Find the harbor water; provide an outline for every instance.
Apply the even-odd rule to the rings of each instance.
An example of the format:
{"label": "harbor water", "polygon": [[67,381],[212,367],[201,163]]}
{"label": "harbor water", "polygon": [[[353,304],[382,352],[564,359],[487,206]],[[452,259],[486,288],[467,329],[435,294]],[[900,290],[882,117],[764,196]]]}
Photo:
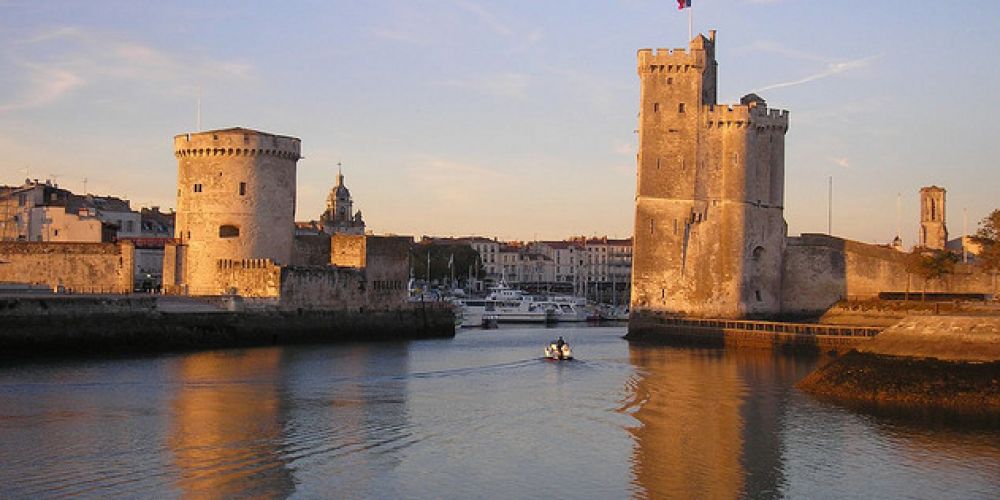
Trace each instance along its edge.
{"label": "harbor water", "polygon": [[[904,419],[860,413],[817,400],[793,388],[821,360],[766,351],[681,348],[627,343],[622,327],[514,328],[462,331],[454,339],[237,349],[141,357],[9,363],[0,366],[0,498],[182,496],[344,498],[1000,498],[1000,429],[963,427],[931,420]],[[541,359],[545,343],[561,334],[572,346],[576,360],[559,362]]]}

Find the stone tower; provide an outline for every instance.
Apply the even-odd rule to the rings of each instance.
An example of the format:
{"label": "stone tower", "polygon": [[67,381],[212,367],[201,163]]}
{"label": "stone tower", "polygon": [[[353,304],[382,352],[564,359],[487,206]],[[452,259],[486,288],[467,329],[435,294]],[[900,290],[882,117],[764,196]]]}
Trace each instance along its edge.
{"label": "stone tower", "polygon": [[174,148],[178,163],[177,211],[175,233],[184,251],[181,282],[188,284],[188,293],[194,295],[212,295],[226,292],[216,284],[216,269],[220,259],[269,259],[282,266],[290,263],[293,243],[296,188],[296,163],[300,157],[300,139],[241,128],[228,129],[178,135],[174,139]]}
{"label": "stone tower", "polygon": [[633,268],[632,307],[634,312],[662,312],[682,315],[729,318],[770,315],[780,313],[782,260],[787,228],[783,216],[784,137],[788,127],[788,111],[769,110],[764,100],[753,94],[745,96],[739,105],[716,105],[715,31],[710,31],[708,38],[698,34],[687,49],[638,50],[638,71],[641,87]]}
{"label": "stone tower", "polygon": [[945,201],[946,189],[935,186],[929,186],[920,189],[921,224],[920,235],[920,246],[930,249],[943,250],[948,239],[948,233],[946,227]]}
{"label": "stone tower", "polygon": [[365,234],[365,225],[360,211],[352,213],[353,201],[349,190],[344,183],[344,178],[338,163],[338,172],[336,184],[328,195],[326,211],[319,218],[324,231],[329,234],[339,233],[344,234]]}

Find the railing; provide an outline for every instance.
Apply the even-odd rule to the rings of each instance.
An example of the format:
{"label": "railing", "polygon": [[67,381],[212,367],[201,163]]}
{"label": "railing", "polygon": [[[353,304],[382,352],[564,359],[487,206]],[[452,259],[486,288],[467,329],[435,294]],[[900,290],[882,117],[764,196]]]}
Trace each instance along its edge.
{"label": "railing", "polygon": [[765,321],[711,319],[679,318],[667,317],[658,319],[664,324],[692,328],[706,328],[723,329],[744,331],[823,336],[874,337],[884,329],[877,327],[826,325],[814,324],[773,322]]}

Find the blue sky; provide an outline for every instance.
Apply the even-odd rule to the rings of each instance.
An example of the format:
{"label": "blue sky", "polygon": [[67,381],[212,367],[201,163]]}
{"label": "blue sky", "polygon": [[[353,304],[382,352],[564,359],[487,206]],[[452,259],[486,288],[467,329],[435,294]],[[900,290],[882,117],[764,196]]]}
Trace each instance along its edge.
{"label": "blue sky", "polygon": [[[298,220],[318,217],[340,161],[356,202],[372,230],[405,234],[480,234],[511,239],[560,238],[573,234],[628,236],[632,230],[638,90],[634,56],[638,48],[687,46],[687,16],[671,1],[511,1],[458,0],[251,2],[78,2],[0,0],[0,183],[15,184],[25,177],[57,177],[60,185],[81,192],[86,177],[90,192],[126,196],[137,205],[174,206],[176,177],[171,137],[195,129],[197,95],[202,94],[202,129],[243,126],[302,138],[305,158],[298,168]],[[948,189],[948,222],[952,235],[961,234],[964,208],[972,225],[1000,204],[996,97],[1000,91],[1000,2],[989,0],[960,2],[773,0],[694,0],[694,31],[718,30],[719,100],[732,103],[751,90],[792,114],[786,142],[786,216],[790,234],[827,230],[827,177],[834,176],[834,233],[862,241],[887,242],[896,234],[896,199],[902,193],[902,236],[909,246],[917,233],[917,189],[934,183]]]}

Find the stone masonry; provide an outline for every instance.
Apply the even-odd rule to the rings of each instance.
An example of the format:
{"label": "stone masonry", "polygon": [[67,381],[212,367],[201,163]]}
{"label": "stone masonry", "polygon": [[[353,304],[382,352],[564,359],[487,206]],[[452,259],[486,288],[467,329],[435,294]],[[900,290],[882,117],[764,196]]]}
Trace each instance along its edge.
{"label": "stone masonry", "polygon": [[296,163],[300,156],[300,139],[241,128],[232,128],[180,135],[174,137],[174,149],[178,162],[178,203],[175,233],[180,242],[179,252],[183,259],[182,274],[176,282],[187,284],[187,293],[194,295],[213,295],[226,292],[216,287],[216,275],[219,260],[239,260],[268,259],[278,265],[288,265],[292,262],[296,181]]}
{"label": "stone masonry", "polygon": [[636,202],[632,308],[634,312],[662,312],[693,316],[726,317],[765,316],[780,313],[782,260],[787,230],[783,214],[784,162],[784,137],[788,127],[788,111],[769,110],[764,100],[753,94],[745,96],[739,105],[718,105],[716,99],[715,31],[709,31],[709,38],[699,35],[691,41],[688,49],[639,49],[637,69],[641,83],[637,193]]}

